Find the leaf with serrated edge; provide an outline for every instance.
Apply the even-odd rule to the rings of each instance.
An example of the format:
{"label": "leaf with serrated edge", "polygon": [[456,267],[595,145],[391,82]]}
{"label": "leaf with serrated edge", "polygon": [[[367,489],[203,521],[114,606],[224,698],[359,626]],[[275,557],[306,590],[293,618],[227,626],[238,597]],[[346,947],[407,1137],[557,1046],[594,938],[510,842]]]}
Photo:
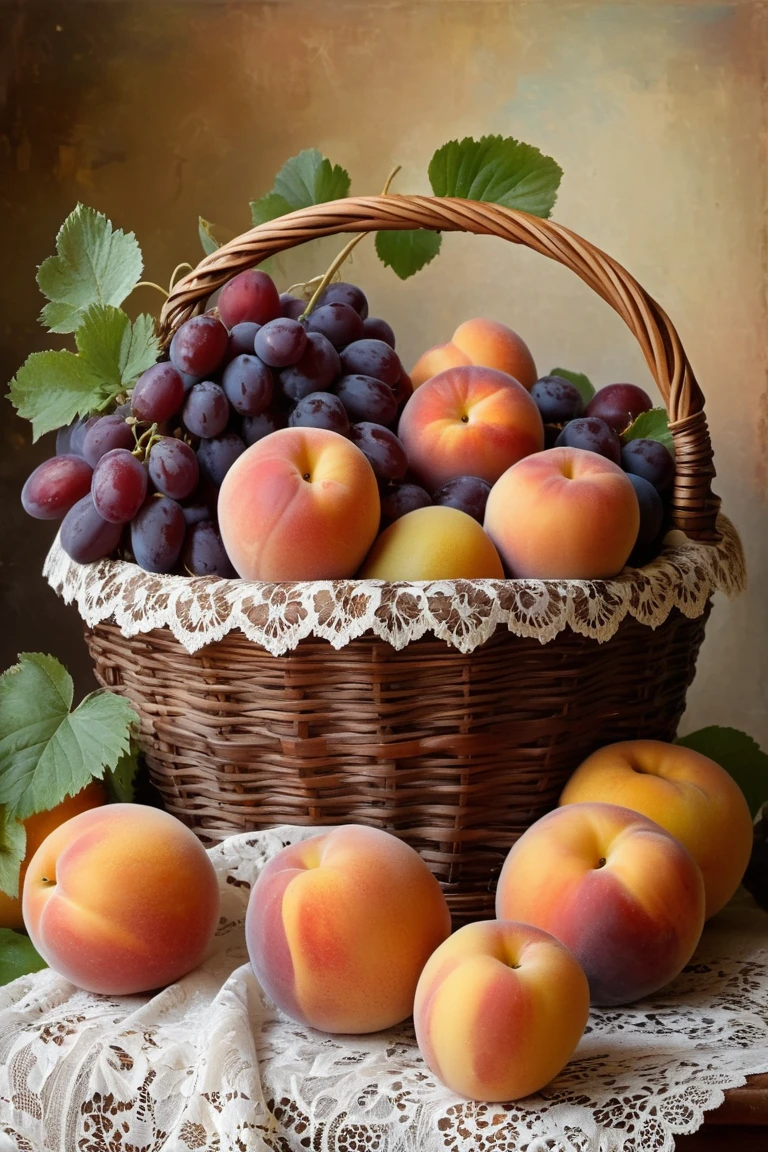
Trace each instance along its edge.
{"label": "leaf with serrated edge", "polygon": [[51,809],[69,795],[75,795],[94,777],[102,778],[105,768],[114,767],[130,745],[131,728],[137,721],[136,713],[126,700],[111,693],[94,693],[87,697],[70,713],[73,689],[71,677],[57,660],[41,654],[22,654],[17,665],[0,677],[0,803],[6,804],[19,819]]}
{"label": "leaf with serrated edge", "polygon": [[740,730],[728,727],[710,726],[676,739],[675,743],[694,750],[712,759],[729,773],[741,789],[754,816],[764,802],[768,801],[768,756],[752,737]]}
{"label": "leaf with serrated edge", "polygon": [[135,778],[138,768],[138,749],[132,741],[129,751],[123,754],[115,767],[107,771],[105,775],[105,781],[109,793],[117,802],[126,803],[132,802],[134,798],[134,786]]}
{"label": "leaf with serrated edge", "polygon": [[378,256],[387,267],[391,267],[400,279],[405,280],[419,271],[438,255],[441,245],[441,234],[426,230],[408,230],[404,231],[381,231],[376,234],[375,246]]}
{"label": "leaf with serrated edge", "polygon": [[275,178],[272,192],[284,198],[290,209],[294,210],[346,197],[350,187],[350,177],[344,169],[337,165],[333,166],[317,149],[307,149],[286,161]]}
{"label": "leaf with serrated edge", "polygon": [[217,251],[220,245],[213,234],[212,230],[213,226],[210,222],[199,216],[198,221],[198,232],[201,244],[206,255],[210,255]]}
{"label": "leaf with serrated edge", "polygon": [[39,971],[47,967],[46,963],[37,952],[28,936],[6,928],[0,928],[0,985],[4,985],[19,977]]}
{"label": "leaf with serrated edge", "polygon": [[664,408],[653,408],[640,414],[630,426],[621,435],[622,444],[637,439],[648,439],[655,440],[661,443],[674,455],[674,442],[669,427],[668,414]]}
{"label": "leaf with serrated edge", "polygon": [[84,416],[98,408],[103,401],[103,380],[82,358],[67,350],[33,353],[27,359],[11,382],[9,396],[19,415],[32,422],[34,442],[46,433],[67,425],[78,416]]}
{"label": "leaf with serrated edge", "polygon": [[134,234],[116,230],[105,216],[79,203],[64,222],[56,238],[57,255],[46,259],[38,270],[37,283],[43,293],[52,304],[43,309],[41,319],[54,333],[76,332],[84,312],[94,304],[120,305],[131,292],[141,277],[143,265],[142,255]]}
{"label": "leaf with serrated edge", "polygon": [[25,855],[26,845],[26,831],[24,825],[5,807],[0,807],[0,891],[15,899],[20,895],[20,867]]}
{"label": "leaf with serrated edge", "polygon": [[585,407],[594,395],[596,390],[594,386],[586,375],[561,368],[553,368],[548,375],[553,376],[557,376],[565,379],[574,385],[579,392]]}
{"label": "leaf with serrated edge", "polygon": [[534,147],[509,137],[485,136],[478,140],[469,137],[449,142],[436,151],[429,166],[429,179],[436,196],[453,196],[493,203],[546,218],[552,213],[563,171],[557,163]]}
{"label": "leaf with serrated edge", "polygon": [[250,203],[252,222],[255,227],[289,213],[293,210],[284,198],[274,193],[270,193],[260,199]]}
{"label": "leaf with serrated edge", "polygon": [[144,371],[155,363],[159,354],[159,345],[155,337],[152,318],[146,315],[139,316],[133,327],[127,314],[120,309],[112,307],[95,306],[86,313],[75,337],[79,355],[103,381],[105,397],[119,392],[133,384]]}

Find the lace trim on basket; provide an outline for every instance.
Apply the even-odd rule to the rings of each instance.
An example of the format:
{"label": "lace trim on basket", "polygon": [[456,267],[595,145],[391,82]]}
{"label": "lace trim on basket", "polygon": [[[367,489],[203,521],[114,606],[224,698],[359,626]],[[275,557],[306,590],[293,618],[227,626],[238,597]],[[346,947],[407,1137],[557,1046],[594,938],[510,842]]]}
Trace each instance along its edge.
{"label": "lace trim on basket", "polygon": [[45,561],[44,576],[66,603],[75,602],[82,618],[89,626],[112,619],[126,637],[167,627],[190,654],[237,629],[275,656],[294,649],[304,637],[322,638],[338,649],[369,630],[399,650],[428,631],[464,652],[471,652],[503,624],[520,637],[535,637],[546,644],[566,627],[600,642],[610,640],[627,614],[654,629],[664,622],[675,607],[691,619],[701,615],[712,592],[723,591],[731,598],[746,587],[744,555],[736,529],[723,515],[717,523],[722,536],[717,546],[694,542],[678,531],[669,532],[660,555],[643,569],[627,569],[614,580],[463,580],[388,583],[363,579],[275,583],[150,574],[129,562],[108,560],[80,566],[64,553],[57,537]]}

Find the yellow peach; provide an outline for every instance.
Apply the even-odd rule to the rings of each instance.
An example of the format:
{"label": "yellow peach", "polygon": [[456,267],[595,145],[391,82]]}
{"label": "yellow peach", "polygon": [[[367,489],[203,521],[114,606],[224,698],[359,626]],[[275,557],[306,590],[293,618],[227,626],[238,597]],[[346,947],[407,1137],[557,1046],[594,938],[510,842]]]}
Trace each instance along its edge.
{"label": "yellow peach", "polygon": [[447,506],[432,506],[412,511],[399,518],[383,531],[375,542],[359,573],[362,578],[391,581],[404,580],[419,581],[449,579],[504,578],[503,566],[495,548],[479,523],[465,512]]}

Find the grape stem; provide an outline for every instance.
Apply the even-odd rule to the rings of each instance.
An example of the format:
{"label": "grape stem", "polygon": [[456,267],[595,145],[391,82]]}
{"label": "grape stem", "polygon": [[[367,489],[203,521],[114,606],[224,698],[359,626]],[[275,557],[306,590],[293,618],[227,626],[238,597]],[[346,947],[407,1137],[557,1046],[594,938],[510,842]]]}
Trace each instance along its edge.
{"label": "grape stem", "polygon": [[134,286],[134,290],[143,287],[150,287],[161,293],[166,300],[169,297],[170,293],[163,287],[153,282],[147,281],[141,281]]}
{"label": "grape stem", "polygon": [[132,454],[143,462],[146,460],[154,443],[162,439],[158,432],[158,423],[154,423],[140,435],[137,435],[137,428],[135,424],[133,427],[134,437],[136,441],[136,446]]}
{"label": "grape stem", "polygon": [[170,289],[172,290],[176,281],[177,274],[183,270],[194,271],[193,266],[187,262],[182,262],[176,266],[171,275],[170,280]]}

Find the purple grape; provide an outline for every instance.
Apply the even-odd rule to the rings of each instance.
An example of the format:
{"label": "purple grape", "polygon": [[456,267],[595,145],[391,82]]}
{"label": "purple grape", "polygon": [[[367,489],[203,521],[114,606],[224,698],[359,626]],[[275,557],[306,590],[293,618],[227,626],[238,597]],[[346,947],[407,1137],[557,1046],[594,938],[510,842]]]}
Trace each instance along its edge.
{"label": "purple grape", "polygon": [[394,332],[390,325],[383,319],[368,316],[365,319],[363,325],[363,337],[380,340],[387,344],[393,349],[396,347],[396,340]]}
{"label": "purple grape", "polygon": [[298,320],[300,319],[307,307],[307,302],[287,293],[280,295],[281,315],[287,318]]}
{"label": "purple grape", "polygon": [[154,364],[141,376],[135,385],[131,397],[132,413],[139,421],[147,423],[161,423],[170,419],[180,408],[184,399],[184,383],[179,373],[170,362]]}
{"label": "purple grape", "polygon": [[225,284],[219,295],[217,307],[222,322],[229,330],[245,322],[253,322],[262,325],[281,315],[280,300],[274,283],[268,274],[257,269],[251,269],[238,274]]}
{"label": "purple grape", "polygon": [[256,354],[265,364],[275,368],[283,368],[297,363],[304,353],[307,341],[307,334],[303,324],[289,318],[281,317],[262,326],[255,336],[254,347]]}
{"label": "purple grape", "polygon": [[259,415],[244,417],[242,424],[242,437],[246,445],[250,446],[280,428],[285,427],[286,421],[282,414],[271,409]]}
{"label": "purple grape", "polygon": [[136,563],[144,570],[155,573],[168,573],[176,566],[182,548],[186,531],[186,524],[182,508],[176,501],[164,496],[152,496],[145,503],[131,523],[130,530],[131,547]]}
{"label": "purple grape", "polygon": [[342,282],[328,284],[316,301],[318,307],[333,304],[342,303],[349,306],[355,310],[363,321],[368,317],[368,301],[361,289],[349,283]]}
{"label": "purple grape", "polygon": [[170,359],[173,365],[178,371],[204,379],[214,373],[222,362],[226,354],[229,336],[224,324],[214,316],[206,314],[194,317],[184,322],[174,334],[170,347]]}
{"label": "purple grape", "polygon": [[529,392],[538,407],[544,423],[563,424],[582,415],[584,411],[583,400],[578,390],[570,381],[556,375],[543,377],[536,381]]}
{"label": "purple grape", "polygon": [[621,447],[616,431],[598,417],[582,417],[571,421],[565,425],[555,441],[555,445],[582,449],[594,452],[620,465]]}
{"label": "purple grape", "polygon": [[186,399],[182,414],[183,423],[189,432],[201,438],[212,438],[221,434],[229,421],[230,409],[226,394],[220,385],[211,381],[204,381],[193,386]]}
{"label": "purple grape", "polygon": [[362,374],[344,375],[335,384],[335,392],[344,405],[352,422],[370,422],[387,426],[395,420],[397,413],[397,402],[391,387],[379,380]]}
{"label": "purple grape", "polygon": [[651,483],[659,493],[667,492],[675,476],[675,461],[668,449],[660,442],[645,438],[638,438],[625,444],[621,451],[621,465],[628,474],[639,476]]}
{"label": "purple grape", "polygon": [[392,389],[397,405],[399,413],[403,408],[414,391],[411,378],[407,373],[402,372],[397,382],[393,385]]}
{"label": "purple grape", "polygon": [[311,332],[319,332],[325,336],[336,349],[342,349],[347,345],[363,337],[363,322],[358,313],[347,304],[341,303],[323,305],[313,310],[306,322],[307,330]]}
{"label": "purple grape", "polygon": [[628,478],[633,485],[638,499],[640,514],[640,525],[638,535],[633,553],[633,557],[644,554],[645,550],[657,541],[662,526],[664,511],[663,504],[658,492],[652,484],[640,476],[628,473]]}
{"label": "purple grape", "polygon": [[[70,442],[69,452],[81,456],[83,455],[84,444],[85,438],[88,432],[100,418],[97,414],[86,418],[82,418],[70,426]],[[57,436],[57,454],[59,452]]]}
{"label": "purple grape", "polygon": [[596,392],[587,406],[586,411],[588,417],[598,417],[619,433],[623,432],[640,414],[651,409],[652,405],[651,399],[644,390],[635,385],[627,383],[617,383],[605,387]]}
{"label": "purple grape", "polygon": [[349,431],[349,419],[345,408],[340,399],[332,393],[314,392],[298,402],[289,418],[289,426],[296,427],[324,428],[346,436]]}
{"label": "purple grape", "polygon": [[126,449],[114,449],[100,458],[93,472],[91,491],[95,508],[102,518],[114,523],[124,523],[133,519],[145,500],[147,489],[147,471],[143,464]]}
{"label": "purple grape", "polygon": [[433,493],[432,502],[437,505],[455,508],[470,515],[482,525],[484,521],[486,503],[491,490],[491,485],[481,478],[469,475],[463,475],[450,478]]}
{"label": "purple grape", "polygon": [[214,438],[201,440],[197,453],[198,461],[202,476],[216,486],[220,486],[230,467],[246,448],[244,441],[236,433],[229,432]]}
{"label": "purple grape", "polygon": [[82,457],[73,454],[55,456],[41,463],[30,475],[22,488],[21,501],[24,510],[32,517],[44,520],[61,519],[91,491],[92,468]]}
{"label": "purple grape", "polygon": [[211,519],[211,509],[206,501],[200,497],[196,497],[191,501],[181,506],[185,521],[188,527]]}
{"label": "purple grape", "polygon": [[238,324],[233,327],[229,335],[227,350],[223,363],[227,365],[238,356],[245,354],[253,355],[255,336],[261,325],[253,322],[246,321]]}
{"label": "purple grape", "polygon": [[78,501],[65,516],[60,531],[60,542],[63,549],[74,561],[85,564],[108,557],[118,546],[122,536],[123,524],[107,522],[96,511],[91,495],[89,494]]}
{"label": "purple grape", "polygon": [[390,429],[370,422],[362,422],[351,425],[349,437],[368,459],[377,478],[386,481],[400,480],[406,473],[408,466],[408,458],[404,447],[401,442]]}
{"label": "purple grape", "polygon": [[382,493],[381,506],[382,524],[386,525],[393,522],[411,511],[432,505],[432,501],[428,493],[422,488],[412,483],[404,483],[391,488]]}
{"label": "purple grape", "polygon": [[340,355],[343,374],[360,374],[372,377],[382,381],[391,387],[395,387],[403,372],[403,368],[397,355],[391,347],[383,341],[372,339],[361,339],[350,344],[344,348]]}
{"label": "purple grape", "polygon": [[179,374],[182,380],[184,388],[184,395],[186,396],[194,385],[201,382],[201,378],[197,376],[179,372]]}
{"label": "purple grape", "polygon": [[203,576],[214,575],[226,578],[235,578],[237,574],[229,559],[223,544],[218,527],[212,520],[204,520],[188,528],[182,554],[182,564],[192,576]]}
{"label": "purple grape", "polygon": [[86,434],[83,446],[83,457],[93,469],[103,455],[114,449],[120,448],[132,450],[135,445],[135,438],[132,428],[121,415],[112,414],[100,418],[91,427]]}
{"label": "purple grape", "polygon": [[132,408],[130,399],[119,406],[115,408],[111,415],[118,416],[124,419],[129,418],[132,414]]}
{"label": "purple grape", "polygon": [[199,468],[197,458],[191,447],[183,441],[173,437],[164,437],[152,445],[148,460],[148,471],[155,488],[164,495],[176,500],[183,500],[196,490],[199,478]]}
{"label": "purple grape", "polygon": [[285,396],[291,400],[298,401],[313,392],[326,391],[333,382],[341,373],[341,363],[339,354],[325,336],[317,332],[310,332],[307,336],[307,342],[304,354],[295,365],[285,368],[280,374],[280,382]]}
{"label": "purple grape", "polygon": [[72,453],[71,442],[73,430],[82,422],[74,419],[69,425],[59,428],[56,434],[55,451],[56,455],[67,455]]}
{"label": "purple grape", "polygon": [[267,409],[272,399],[273,391],[273,378],[270,369],[255,355],[243,354],[232,360],[223,373],[222,382],[224,391],[232,407],[242,415],[259,415]]}

